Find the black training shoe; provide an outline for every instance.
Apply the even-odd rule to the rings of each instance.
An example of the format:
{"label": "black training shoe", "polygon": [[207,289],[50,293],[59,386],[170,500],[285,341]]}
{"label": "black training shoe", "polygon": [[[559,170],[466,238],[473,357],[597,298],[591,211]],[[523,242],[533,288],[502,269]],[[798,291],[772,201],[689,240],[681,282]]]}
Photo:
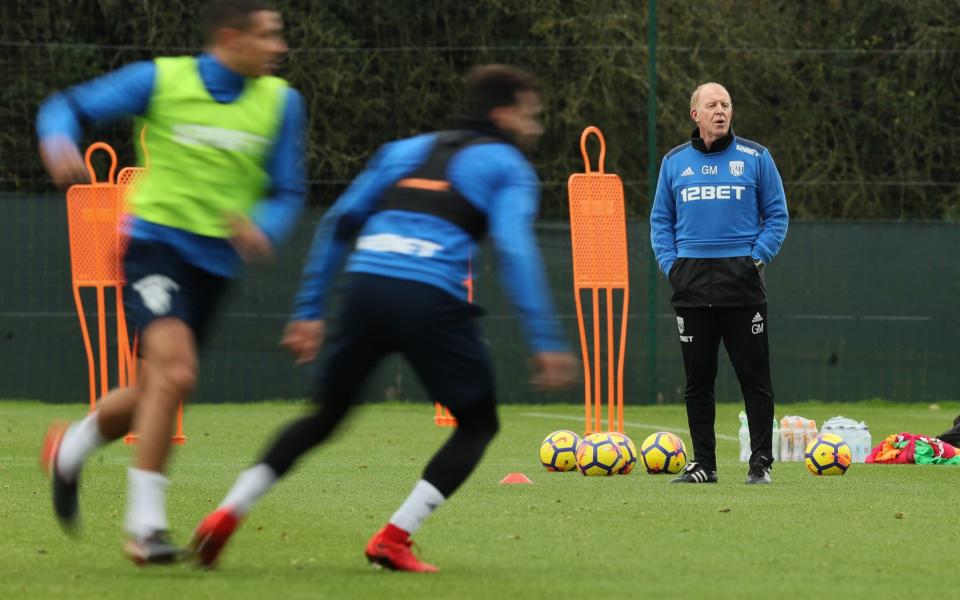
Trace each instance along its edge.
{"label": "black training shoe", "polygon": [[177,562],[185,555],[183,550],[169,541],[169,533],[164,530],[158,530],[143,538],[129,536],[124,546],[124,553],[138,566],[144,566],[150,564],[172,564]]}
{"label": "black training shoe", "polygon": [[78,481],[69,481],[58,472],[56,464],[62,440],[67,428],[67,424],[58,422],[51,425],[47,431],[41,453],[41,466],[50,476],[52,483],[52,496],[54,511],[57,518],[64,530],[72,534],[76,534],[79,528],[78,487]]}
{"label": "black training shoe", "polygon": [[745,484],[769,484],[773,482],[770,474],[771,467],[767,464],[760,464],[756,465],[752,465],[749,469]]}
{"label": "black training shoe", "polygon": [[669,483],[717,483],[718,479],[716,471],[709,471],[703,468],[695,462],[690,462],[681,475]]}
{"label": "black training shoe", "polygon": [[75,534],[79,531],[78,481],[70,482],[58,474],[55,468],[52,472],[52,491],[54,510],[60,524],[68,533]]}

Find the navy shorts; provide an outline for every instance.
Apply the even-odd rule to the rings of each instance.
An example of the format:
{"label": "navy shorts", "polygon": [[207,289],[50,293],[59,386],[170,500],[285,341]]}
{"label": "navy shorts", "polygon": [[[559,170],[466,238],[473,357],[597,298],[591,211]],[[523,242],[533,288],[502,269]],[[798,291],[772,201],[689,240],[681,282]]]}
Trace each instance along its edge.
{"label": "navy shorts", "polygon": [[124,266],[127,283],[122,294],[129,328],[133,331],[142,331],[155,319],[172,317],[183,321],[191,328],[199,344],[207,331],[215,309],[227,288],[230,280],[191,265],[183,259],[174,247],[162,242],[132,239],[124,258]]}
{"label": "navy shorts", "polygon": [[342,309],[323,348],[317,400],[355,403],[364,383],[382,359],[393,352],[401,354],[410,365],[432,400],[448,407],[455,415],[458,409],[470,407],[479,402],[493,402],[495,385],[491,358],[487,346],[480,338],[475,319],[481,312],[478,308],[434,286],[417,282],[368,274],[352,273],[349,277]]}

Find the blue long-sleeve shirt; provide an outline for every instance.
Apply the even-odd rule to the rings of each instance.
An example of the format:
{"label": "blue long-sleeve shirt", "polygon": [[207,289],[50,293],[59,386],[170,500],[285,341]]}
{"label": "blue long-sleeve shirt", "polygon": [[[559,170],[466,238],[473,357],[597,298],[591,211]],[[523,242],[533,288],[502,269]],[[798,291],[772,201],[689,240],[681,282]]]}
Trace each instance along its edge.
{"label": "blue long-sleeve shirt", "polygon": [[726,148],[718,152],[703,152],[689,142],[675,148],[664,157],[661,165],[654,204],[650,214],[651,242],[660,270],[667,275],[677,257],[698,258],[719,258],[749,256],[769,264],[779,251],[789,226],[785,194],[781,178],[769,151],[758,143],[734,135]]}
{"label": "blue long-sleeve shirt", "polygon": [[[40,108],[37,121],[37,134],[41,141],[54,136],[68,136],[76,142],[80,142],[84,124],[104,122],[127,116],[141,116],[145,114],[152,96],[156,77],[156,65],[152,61],[133,63],[96,79],[78,85],[48,98]],[[252,216],[254,222],[276,247],[285,240],[302,209],[305,192],[304,136],[306,121],[303,99],[295,89],[285,88],[286,99],[279,133],[269,154],[266,167],[270,181],[269,196],[255,206]],[[240,258],[227,240],[199,235],[179,229],[136,219],[131,228],[131,237],[165,242],[175,247],[187,262],[217,275],[227,277],[235,276],[240,264]],[[200,76],[206,88],[217,102],[230,103],[240,95],[244,88],[245,78],[225,66],[209,53],[203,53],[198,58],[197,63]]]}
{"label": "blue long-sleeve shirt", "polygon": [[[383,146],[320,222],[305,270],[303,282],[295,300],[293,319],[316,319],[325,317],[331,284],[350,252],[349,243],[357,236],[356,248],[350,256],[346,270],[410,280],[432,285],[466,300],[465,277],[477,244],[465,230],[435,215],[398,210],[377,210],[386,189],[418,168],[428,158],[437,134],[427,134],[394,142]],[[487,217],[489,232],[498,254],[501,278],[510,298],[520,314],[527,340],[535,351],[560,351],[568,348],[556,318],[533,228],[539,200],[539,181],[531,165],[515,147],[505,143],[487,143],[467,147],[455,154],[448,164],[446,176],[452,186]]]}

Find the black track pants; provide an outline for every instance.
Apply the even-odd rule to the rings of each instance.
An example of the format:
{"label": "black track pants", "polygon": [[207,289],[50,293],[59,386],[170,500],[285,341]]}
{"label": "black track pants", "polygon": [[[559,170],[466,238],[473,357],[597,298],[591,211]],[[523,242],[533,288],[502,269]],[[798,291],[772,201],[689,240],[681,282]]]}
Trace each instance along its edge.
{"label": "black track pants", "polygon": [[422,283],[364,274],[353,274],[348,281],[343,309],[330,338],[325,344],[318,386],[315,393],[316,411],[288,425],[266,451],[262,460],[279,476],[283,476],[300,457],[329,438],[361,398],[364,384],[384,357],[392,353],[400,353],[411,366],[432,400],[444,404],[458,420],[458,427],[425,468],[423,477],[448,498],[470,475],[498,430],[493,369],[488,349],[479,336],[474,320],[477,308],[439,289]]}
{"label": "black track pants", "polygon": [[[497,433],[499,428],[494,396],[490,395],[478,402],[465,406],[458,406],[450,410],[457,419],[458,425],[446,443],[440,448],[427,465],[423,473],[423,478],[437,488],[445,498],[449,498],[471,474],[480,460],[487,446]],[[351,403],[340,398],[331,397],[326,399],[315,413],[301,418],[288,425],[274,441],[261,459],[279,476],[284,476],[300,457],[329,438],[349,412]]]}
{"label": "black track pants", "polygon": [[745,307],[721,307],[675,308],[686,375],[685,399],[695,461],[708,470],[716,470],[715,405],[715,382],[717,374],[719,343],[723,342],[738,378],[743,396],[749,423],[752,450],[750,465],[772,464],[772,424],[774,416],[773,392],[770,373],[767,322],[767,304]]}

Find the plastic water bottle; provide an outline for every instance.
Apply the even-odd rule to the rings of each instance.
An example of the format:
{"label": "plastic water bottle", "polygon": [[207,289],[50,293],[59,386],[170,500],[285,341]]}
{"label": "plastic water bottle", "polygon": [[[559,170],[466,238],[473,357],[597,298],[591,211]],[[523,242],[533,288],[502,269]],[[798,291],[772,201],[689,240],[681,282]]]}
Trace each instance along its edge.
{"label": "plastic water bottle", "polygon": [[850,447],[852,459],[855,463],[856,459],[856,451],[855,449],[856,445],[853,440],[852,431],[847,424],[846,421],[841,421],[834,426],[832,433],[841,438]]}
{"label": "plastic water bottle", "polygon": [[789,416],[781,420],[781,434],[782,444],[781,449],[782,459],[786,462],[792,462],[794,459],[794,448],[795,438],[793,432],[793,418]]}
{"label": "plastic water bottle", "polygon": [[791,433],[794,440],[792,450],[792,461],[797,462],[803,461],[803,457],[805,446],[804,441],[804,428],[803,419],[797,416],[792,419],[792,429]]}
{"label": "plastic water bottle", "polygon": [[848,442],[851,448],[853,462],[863,463],[872,450],[872,441],[869,429],[863,421],[855,424],[852,430],[851,441]]}
{"label": "plastic water bottle", "polygon": [[803,460],[803,455],[805,452],[806,448],[813,440],[817,438],[818,434],[816,422],[813,418],[805,421],[805,426],[803,448],[801,451],[801,455],[800,460]]}
{"label": "plastic water bottle", "polygon": [[862,437],[858,425],[853,425],[853,426],[846,428],[846,435],[845,439],[851,451],[852,462],[857,463],[862,462],[863,458],[862,453]]}
{"label": "plastic water bottle", "polygon": [[781,461],[788,462],[793,461],[793,438],[791,430],[791,426],[792,420],[788,417],[783,417],[780,424],[779,436]]}
{"label": "plastic water bottle", "polygon": [[781,461],[780,442],[780,430],[778,422],[774,417],[772,427],[772,452],[774,461]]}
{"label": "plastic water bottle", "polygon": [[864,422],[860,422],[860,426],[861,458],[859,462],[865,462],[867,456],[871,453],[873,448],[872,443],[872,438],[868,427]]}
{"label": "plastic water bottle", "polygon": [[744,411],[740,411],[739,416],[740,423],[739,434],[739,441],[740,445],[739,458],[740,462],[748,462],[751,455],[751,446],[749,429],[747,416]]}

